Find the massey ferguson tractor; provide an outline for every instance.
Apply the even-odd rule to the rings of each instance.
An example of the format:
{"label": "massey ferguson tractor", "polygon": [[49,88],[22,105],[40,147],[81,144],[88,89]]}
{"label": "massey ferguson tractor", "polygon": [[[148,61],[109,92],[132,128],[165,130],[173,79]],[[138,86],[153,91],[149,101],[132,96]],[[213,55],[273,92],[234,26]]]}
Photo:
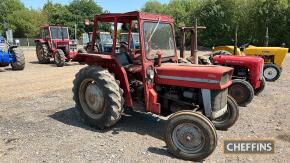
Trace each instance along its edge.
{"label": "massey ferguson tractor", "polygon": [[6,42],[4,38],[0,34],[0,67],[5,67],[11,65],[13,71],[14,70],[23,70],[25,67],[25,58],[23,52],[17,49],[17,46],[13,46]]}
{"label": "massey ferguson tractor", "polygon": [[[92,45],[95,45],[96,35],[101,23],[109,23],[113,25],[113,47],[110,54],[97,51],[96,47],[92,46],[90,52],[79,55],[83,61],[87,63],[87,67],[81,69],[76,75],[73,84],[73,98],[75,102],[75,106],[79,111],[81,116],[89,125],[97,127],[101,129],[110,127],[117,123],[121,117],[124,108],[153,113],[162,116],[169,116],[165,130],[165,141],[170,152],[174,155],[182,159],[198,161],[205,159],[213,152],[217,145],[217,134],[215,128],[224,130],[229,128],[234,125],[239,116],[238,106],[233,98],[228,95],[228,88],[232,83],[231,79],[233,72],[232,68],[213,65],[196,65],[179,63],[176,46],[174,31],[173,17],[139,12],[138,11],[121,14],[106,14],[96,15],[94,19],[94,25]],[[138,22],[138,26],[140,45],[140,50],[130,49],[131,41],[127,41],[128,44],[120,45],[120,50],[117,50],[117,40],[119,24],[125,23],[129,25],[128,40],[131,40],[132,27],[133,21]]]}
{"label": "massey ferguson tractor", "polygon": [[184,51],[185,37],[186,32],[192,33],[191,37],[192,42],[191,51],[191,56],[187,58],[186,62],[188,61],[192,63],[197,63],[205,65],[218,65],[232,67],[234,71],[232,78],[233,82],[229,89],[229,93],[236,101],[240,106],[245,106],[250,103],[253,99],[255,94],[256,95],[262,92],[265,88],[266,83],[263,75],[263,71],[264,61],[261,57],[247,56],[239,56],[219,55],[215,55],[215,53],[211,54],[208,56],[197,56],[197,29],[205,29],[205,27],[197,26],[196,22],[194,27],[181,27],[181,49],[180,54],[181,52],[181,57],[184,57]]}
{"label": "massey ferguson tractor", "polygon": [[47,26],[42,26],[40,29],[40,38],[35,40],[36,46],[36,52],[38,60],[40,64],[45,64],[50,63],[50,59],[53,58],[55,62],[55,64],[59,67],[63,67],[66,61],[77,60],[77,47],[75,43],[69,39],[69,34],[68,27],[57,26],[53,26],[45,25]]}
{"label": "massey ferguson tractor", "polygon": [[204,64],[211,63],[209,64],[221,65],[230,67],[234,68],[234,72],[232,77],[233,83],[230,87],[229,89],[229,93],[237,102],[240,106],[245,106],[251,102],[253,100],[254,96],[259,94],[264,90],[266,85],[266,81],[264,77],[263,76],[263,69],[264,61],[263,59],[259,57],[243,56],[230,56],[220,55],[212,56],[212,54],[209,58],[210,63],[201,58],[200,61]]}

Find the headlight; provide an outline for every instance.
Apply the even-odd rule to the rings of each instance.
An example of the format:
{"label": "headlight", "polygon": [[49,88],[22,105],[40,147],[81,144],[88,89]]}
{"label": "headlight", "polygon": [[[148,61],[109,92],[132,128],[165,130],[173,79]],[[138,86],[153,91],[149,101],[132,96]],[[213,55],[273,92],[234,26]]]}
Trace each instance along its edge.
{"label": "headlight", "polygon": [[220,81],[221,86],[222,85],[225,84],[230,80],[231,76],[230,74],[226,73],[225,73],[222,77]]}
{"label": "headlight", "polygon": [[151,66],[150,65],[147,69],[147,80],[149,83],[153,82],[155,72],[154,71],[153,67]]}

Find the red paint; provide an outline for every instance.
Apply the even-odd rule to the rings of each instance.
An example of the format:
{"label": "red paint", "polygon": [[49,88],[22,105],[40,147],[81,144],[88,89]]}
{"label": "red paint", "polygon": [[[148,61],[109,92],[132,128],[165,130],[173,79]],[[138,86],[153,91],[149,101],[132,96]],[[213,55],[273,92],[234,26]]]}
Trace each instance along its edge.
{"label": "red paint", "polygon": [[249,71],[249,77],[248,77],[250,84],[254,87],[252,88],[256,89],[260,87],[260,75],[262,72],[261,67],[264,63],[264,61],[263,59],[259,57],[249,56],[231,56],[219,55],[214,57],[213,56],[214,63],[217,64],[225,66],[234,67],[244,67],[248,69]]}
{"label": "red paint", "polygon": [[[51,31],[50,27],[60,27],[58,26],[45,25],[40,27],[41,31],[43,30],[41,29],[46,29],[48,30],[49,38],[43,37],[33,40],[36,42],[47,43],[48,47],[49,50],[52,55],[51,57],[54,58],[56,50],[61,46],[67,46],[68,48],[68,50],[64,52],[66,56],[66,59],[71,60],[77,60],[75,59],[77,56],[77,49],[76,51],[72,51],[69,49],[71,41],[70,39],[51,39],[52,38]],[[69,34],[68,33],[68,38],[69,38]],[[66,28],[68,27],[64,27],[62,28]]]}
{"label": "red paint", "polygon": [[[121,14],[106,14],[96,15],[94,19],[93,37],[92,44],[93,46],[96,42],[97,28],[99,22],[110,22],[114,23],[114,33],[113,50],[111,54],[83,54],[78,56],[79,59],[90,65],[97,65],[106,68],[116,75],[117,80],[120,80],[121,88],[124,90],[125,106],[132,107],[133,105],[133,101],[131,96],[127,73],[124,68],[118,61],[115,56],[115,51],[117,42],[116,38],[117,34],[116,28],[118,23],[128,23],[132,25],[132,21],[138,21],[138,26],[140,43],[141,65],[138,67],[133,67],[132,70],[138,69],[138,71],[134,72],[141,76],[141,81],[143,81],[146,110],[156,114],[161,114],[160,105],[158,102],[158,95],[154,88],[155,85],[164,84],[196,88],[213,89],[223,89],[227,87],[231,84],[230,80],[226,83],[222,85],[219,83],[214,84],[195,82],[181,81],[162,79],[157,76],[162,75],[185,77],[199,78],[207,80],[216,80],[220,81],[221,77],[227,72],[231,77],[233,70],[232,68],[217,66],[185,66],[177,64],[177,55],[176,55],[168,59],[174,62],[171,64],[161,63],[159,67],[155,67],[154,60],[148,60],[145,55],[144,40],[143,25],[145,21],[154,22],[169,23],[173,32],[174,30],[173,17],[155,14],[145,13],[134,11],[136,12],[132,12]],[[151,83],[148,79],[147,71],[151,66],[155,73],[155,77]],[[130,25],[128,36],[131,37],[132,30]],[[174,32],[172,33],[175,43],[175,37]],[[176,45],[175,46],[175,54],[177,54]],[[130,40],[129,42],[128,49],[130,46]]]}

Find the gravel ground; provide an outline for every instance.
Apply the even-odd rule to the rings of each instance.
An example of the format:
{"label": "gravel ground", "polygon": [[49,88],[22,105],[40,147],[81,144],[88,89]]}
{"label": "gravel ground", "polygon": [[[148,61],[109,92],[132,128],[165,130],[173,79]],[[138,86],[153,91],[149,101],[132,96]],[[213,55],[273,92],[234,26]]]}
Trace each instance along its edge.
{"label": "gravel ground", "polygon": [[[26,64],[26,69],[23,71],[13,71],[9,68],[0,68],[0,162],[184,162],[169,154],[166,148],[163,139],[164,118],[160,118],[153,115],[134,112],[129,112],[124,115],[118,124],[106,131],[101,131],[84,125],[80,119],[78,114],[74,108],[71,89],[74,76],[82,66],[77,63],[70,63],[62,68],[58,68],[53,64],[41,65],[36,62],[35,50],[25,50]],[[255,98],[253,102],[245,108],[240,108],[240,118],[235,126],[226,131],[218,131],[219,142],[216,150],[205,162],[290,162],[290,125],[289,121],[290,113],[290,89],[289,85],[290,69],[290,57],[288,54],[281,78],[276,83],[267,83],[267,88],[262,94]],[[228,139],[269,139],[275,139],[275,154],[267,155],[237,155],[233,154],[229,155],[224,154],[222,148],[222,141]]]}

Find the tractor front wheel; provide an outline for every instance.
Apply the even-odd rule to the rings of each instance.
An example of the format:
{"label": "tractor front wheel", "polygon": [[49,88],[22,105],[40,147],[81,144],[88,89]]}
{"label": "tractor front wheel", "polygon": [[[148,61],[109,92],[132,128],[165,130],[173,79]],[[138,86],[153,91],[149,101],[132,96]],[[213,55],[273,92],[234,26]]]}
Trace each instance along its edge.
{"label": "tractor front wheel", "polygon": [[24,54],[23,52],[16,49],[12,49],[11,51],[12,55],[14,61],[11,64],[12,69],[15,70],[23,70],[25,66],[25,59]]}
{"label": "tractor front wheel", "polygon": [[56,51],[54,57],[55,63],[57,66],[58,67],[63,67],[65,63],[65,59],[66,59],[64,52],[60,49],[56,49],[58,50]]}
{"label": "tractor front wheel", "polygon": [[226,130],[235,124],[239,117],[239,112],[238,105],[232,96],[228,96],[227,103],[227,110],[225,114],[223,116],[216,119],[212,121],[217,130]]}
{"label": "tractor front wheel", "polygon": [[42,43],[38,42],[36,46],[36,52],[38,60],[40,64],[46,64],[50,62],[50,56],[49,51],[47,45]]}
{"label": "tractor front wheel", "polygon": [[200,161],[204,159],[210,155],[215,149],[217,145],[217,134],[215,128],[211,122],[211,121],[201,114],[195,112],[187,111],[181,111],[175,113],[171,115],[168,121],[165,132],[165,141],[170,152],[177,157],[187,160]]}
{"label": "tractor front wheel", "polygon": [[76,104],[75,106],[79,111],[81,116],[90,126],[97,127],[101,129],[111,126],[118,122],[121,116],[124,101],[123,98],[123,90],[120,88],[119,83],[109,71],[100,67],[92,66],[88,66],[83,68],[77,73],[74,81],[73,94],[74,94],[73,98]]}
{"label": "tractor front wheel", "polygon": [[229,94],[235,99],[239,106],[245,106],[251,102],[253,100],[254,96],[254,90],[251,84],[248,82],[244,80],[240,79],[235,79],[232,84],[229,88]]}
{"label": "tractor front wheel", "polygon": [[277,65],[273,64],[268,64],[264,66],[263,76],[265,77],[266,81],[270,81],[272,82],[278,80],[281,74],[281,70]]}
{"label": "tractor front wheel", "polygon": [[263,76],[260,80],[260,87],[255,90],[255,95],[259,95],[262,91],[263,92],[266,86],[266,81],[264,77]]}

